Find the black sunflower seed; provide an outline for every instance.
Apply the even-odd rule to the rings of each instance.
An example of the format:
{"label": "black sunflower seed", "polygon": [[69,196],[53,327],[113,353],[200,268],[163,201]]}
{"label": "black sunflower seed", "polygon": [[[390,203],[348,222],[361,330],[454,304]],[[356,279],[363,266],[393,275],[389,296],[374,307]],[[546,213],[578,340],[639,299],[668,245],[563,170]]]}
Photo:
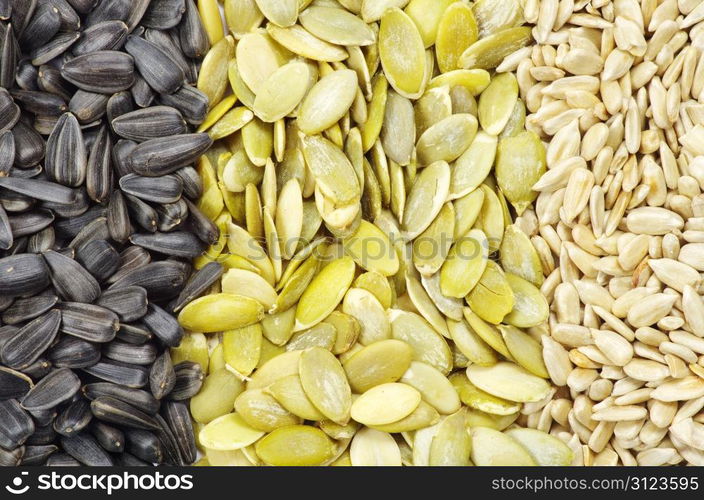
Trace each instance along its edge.
{"label": "black sunflower seed", "polygon": [[14,237],[17,238],[34,234],[50,225],[54,220],[54,216],[52,212],[45,210],[34,210],[36,211],[27,212],[16,215],[12,215],[8,216],[9,223]]}
{"label": "black sunflower seed", "polygon": [[74,337],[68,335],[61,337],[59,341],[49,348],[47,354],[50,361],[58,368],[70,368],[75,369],[88,367],[95,364],[99,361],[101,356],[100,349],[96,344]]}
{"label": "black sunflower seed", "polygon": [[72,259],[50,250],[43,254],[51,271],[51,279],[55,289],[64,300],[70,301],[90,303],[97,299],[100,295],[100,285],[92,275],[80,264]]}
{"label": "black sunflower seed", "polygon": [[138,286],[132,286],[119,289],[105,291],[97,301],[96,304],[111,310],[117,314],[121,321],[129,322],[130,321],[135,321],[143,317],[147,312],[148,299],[146,290]]}
{"label": "black sunflower seed", "polygon": [[0,357],[5,365],[12,368],[21,369],[30,365],[38,359],[41,355],[51,344],[56,336],[61,322],[61,313],[55,309],[26,324],[17,332],[13,338],[4,343],[0,352]]}
{"label": "black sunflower seed", "polygon": [[203,190],[202,180],[198,174],[197,170],[191,166],[186,166],[173,173],[181,178],[184,188],[184,195],[191,200],[196,200],[201,197]]}
{"label": "black sunflower seed", "polygon": [[183,307],[203,294],[222,276],[224,269],[220,263],[216,262],[210,262],[192,275],[177,298],[171,305],[171,310],[175,313],[179,312]]}
{"label": "black sunflower seed", "polygon": [[159,46],[145,39],[134,35],[130,35],[125,44],[125,50],[134,57],[135,64],[140,74],[145,81],[156,93],[163,94],[169,94],[174,92],[183,84],[185,77],[183,69]]}
{"label": "black sunflower seed", "polygon": [[209,39],[200,19],[195,3],[190,1],[185,1],[185,11],[178,27],[181,49],[186,56],[195,59],[204,57],[210,47]]}
{"label": "black sunflower seed", "polygon": [[[151,256],[147,251],[140,247],[134,246],[129,246],[120,253],[120,266],[116,272],[106,281],[111,284],[119,281],[141,267],[145,266],[151,262]],[[138,283],[133,283],[122,286],[129,286],[133,284],[138,286],[142,285]],[[119,287],[110,287],[114,289]]]}
{"label": "black sunflower seed", "polygon": [[69,248],[75,249],[79,249],[84,245],[95,240],[105,240],[109,238],[109,231],[107,227],[107,221],[106,217],[99,217],[93,220],[82,229],[79,232],[68,245]]}
{"label": "black sunflower seed", "polygon": [[135,106],[130,93],[126,91],[113,94],[109,99],[107,105],[107,118],[114,133],[115,131],[112,126],[112,122],[123,115],[132,112],[135,108]]}
{"label": "black sunflower seed", "polygon": [[60,30],[67,31],[75,31],[79,29],[81,25],[80,18],[76,11],[67,0],[44,0],[55,7],[58,11],[61,23],[60,26]]}
{"label": "black sunflower seed", "polygon": [[59,184],[42,180],[34,179],[25,179],[13,177],[0,177],[0,187],[28,196],[37,200],[60,204],[73,204],[76,200],[76,191]]}
{"label": "black sunflower seed", "polygon": [[[89,10],[88,14],[84,21],[85,26],[89,27],[106,20],[119,20],[124,21],[128,18],[131,6],[130,0],[100,0],[97,6],[95,0],[93,2],[95,7]],[[85,2],[89,0],[81,0]]]}
{"label": "black sunflower seed", "polygon": [[55,430],[60,434],[64,436],[72,436],[86,428],[91,421],[93,417],[91,410],[89,401],[85,399],[81,398],[66,406],[63,410],[59,412],[53,424]]}
{"label": "black sunflower seed", "polygon": [[25,454],[26,448],[23,446],[17,448],[13,450],[6,450],[0,447],[0,466],[7,467],[14,467],[20,465]]}
{"label": "black sunflower seed", "polygon": [[[8,175],[13,166],[15,155],[15,149],[14,136],[10,130],[0,133],[0,177]],[[0,111],[0,116],[2,112]]]}
{"label": "black sunflower seed", "polygon": [[168,232],[183,224],[188,216],[188,206],[183,198],[174,203],[162,204],[156,208],[158,219],[157,229],[162,232]]}
{"label": "black sunflower seed", "polygon": [[211,245],[217,242],[219,235],[219,230],[215,223],[208,218],[196,205],[189,200],[185,200],[188,207],[190,216],[189,221],[189,226],[192,232],[203,242],[209,245]]}
{"label": "black sunflower seed", "polygon": [[31,167],[37,164],[44,158],[45,152],[45,146],[43,138],[40,134],[20,120],[15,125],[12,130],[15,143],[15,165],[20,168],[26,168]]}
{"label": "black sunflower seed", "polygon": [[97,136],[90,150],[87,164],[86,187],[89,197],[97,203],[103,204],[107,202],[113,187],[113,175],[111,165],[111,159],[112,141],[110,137],[108,127],[105,125],[101,126]]}
{"label": "black sunflower seed", "polygon": [[178,25],[185,10],[185,0],[152,0],[149,8],[142,19],[142,25],[152,28],[161,29],[168,29]]}
{"label": "black sunflower seed", "polygon": [[45,465],[52,467],[69,467],[74,466],[78,467],[82,464],[77,460],[67,453],[54,453],[47,459]]}
{"label": "black sunflower seed", "polygon": [[91,409],[95,417],[102,421],[122,426],[148,430],[156,430],[159,426],[154,417],[142,411],[136,407],[130,404],[115,398],[107,396],[100,396],[93,400],[91,404]]}
{"label": "black sunflower seed", "polygon": [[154,299],[167,300],[174,297],[178,294],[190,275],[190,270],[189,266],[183,263],[174,261],[158,261],[134,268],[112,284],[109,289],[114,289],[123,288],[127,286],[141,286],[146,290],[150,299]]}
{"label": "black sunflower seed", "polygon": [[31,253],[42,253],[52,248],[56,242],[54,227],[50,226],[30,236],[28,242],[27,251]]}
{"label": "black sunflower seed", "polygon": [[70,437],[62,436],[60,441],[63,448],[68,454],[82,464],[88,466],[113,466],[114,462],[110,455],[101,447],[94,437],[87,433],[79,433]]}
{"label": "black sunflower seed", "polygon": [[165,401],[163,405],[162,412],[163,417],[174,436],[184,463],[189,465],[195,462],[197,458],[197,450],[194,435],[194,431],[188,407],[185,403],[178,401]]}
{"label": "black sunflower seed", "polygon": [[61,97],[65,102],[69,102],[75,91],[75,87],[65,80],[58,69],[48,65],[43,65],[39,68],[37,81],[39,89]]}
{"label": "black sunflower seed", "polygon": [[28,412],[36,423],[36,425],[43,426],[53,425],[53,422],[57,414],[56,408],[52,408],[45,410],[28,410]]}
{"label": "black sunflower seed", "polygon": [[14,301],[12,305],[2,313],[2,321],[7,324],[16,324],[31,320],[45,313],[54,307],[58,301],[58,297],[52,293],[45,295],[40,295],[24,298],[20,298]]}
{"label": "black sunflower seed", "polygon": [[157,413],[160,407],[160,402],[156,399],[148,391],[131,388],[107,382],[97,382],[99,383],[86,384],[83,388],[84,395],[90,400],[95,400],[102,397],[107,397],[121,401],[130,405],[149,415],[153,415]]}
{"label": "black sunflower seed", "polygon": [[164,105],[171,106],[179,110],[186,121],[193,125],[198,125],[203,122],[207,114],[209,102],[207,96],[193,86],[189,85],[184,85],[172,94],[159,96],[159,102]]}
{"label": "black sunflower seed", "polygon": [[93,206],[81,214],[75,215],[70,214],[59,220],[54,225],[54,227],[58,237],[62,239],[71,239],[76,237],[88,225],[101,218],[105,218],[105,208],[98,206]]}
{"label": "black sunflower seed", "polygon": [[121,139],[114,144],[112,151],[113,167],[118,178],[133,172],[128,160],[129,156],[136,147],[137,142]]}
{"label": "black sunflower seed", "polygon": [[18,49],[15,37],[15,31],[8,26],[3,25],[0,29],[0,61],[3,61],[0,65],[0,85],[3,89],[12,87],[15,77],[18,58]]}
{"label": "black sunflower seed", "polygon": [[148,384],[148,373],[142,366],[106,360],[102,360],[91,367],[84,368],[83,371],[102,380],[133,388],[142,388]]}
{"label": "black sunflower seed", "polygon": [[29,61],[27,60],[21,59],[18,64],[15,77],[15,83],[20,89],[27,90],[37,90],[38,88],[37,82],[38,74],[38,68]]}
{"label": "black sunflower seed", "polygon": [[62,315],[61,331],[66,334],[74,336],[90,342],[103,343],[109,342],[114,339],[119,326],[118,318],[116,314],[105,308],[97,305],[72,302],[65,302],[60,304]]}
{"label": "black sunflower seed", "polygon": [[174,347],[178,346],[185,332],[176,319],[160,307],[150,303],[148,307],[148,311],[143,320],[144,324],[148,327],[150,331],[166,345],[170,347]]}
{"label": "black sunflower seed", "polygon": [[171,392],[175,385],[176,381],[176,375],[169,351],[168,350],[159,356],[151,367],[149,378],[149,384],[151,392],[157,399],[161,399]]}
{"label": "black sunflower seed", "polygon": [[77,248],[76,253],[76,258],[79,263],[101,283],[115,272],[119,266],[119,254],[112,245],[105,240],[96,239],[88,242]]}
{"label": "black sunflower seed", "polygon": [[159,413],[154,417],[158,424],[158,428],[155,432],[164,446],[164,451],[165,449],[167,463],[175,465],[185,465],[183,458],[180,453],[176,437],[163,417]]}
{"label": "black sunflower seed", "polygon": [[103,357],[111,360],[143,366],[152,364],[157,356],[157,349],[155,345],[149,344],[135,345],[114,340],[103,347],[102,352]]}
{"label": "black sunflower seed", "polygon": [[134,81],[134,60],[130,55],[122,52],[105,50],[93,52],[76,57],[64,63],[61,73],[64,78],[78,87],[86,91],[110,94],[131,88]]}
{"label": "black sunflower seed", "polygon": [[79,89],[73,96],[69,102],[69,109],[81,124],[86,124],[91,123],[105,115],[109,98],[108,94],[103,94],[81,90]]}
{"label": "black sunflower seed", "polygon": [[126,451],[140,459],[152,464],[160,464],[164,462],[165,451],[161,442],[157,436],[152,432],[140,429],[125,429],[126,445]]}
{"label": "black sunflower seed", "polygon": [[119,243],[124,243],[128,238],[132,231],[127,204],[123,195],[119,190],[115,190],[111,195],[108,203],[107,214],[107,224],[110,237],[115,241]]}
{"label": "black sunflower seed", "polygon": [[57,434],[52,425],[46,426],[36,426],[33,434],[26,440],[26,445],[38,446],[36,445],[48,445],[52,443],[55,439]]}
{"label": "black sunflower seed", "polygon": [[65,186],[78,186],[83,183],[86,175],[87,158],[83,135],[76,117],[73,113],[65,113],[59,119],[47,142],[47,152],[45,164],[46,173],[49,178]]}
{"label": "black sunflower seed", "polygon": [[86,14],[93,10],[97,4],[99,0],[66,0],[76,11],[81,14]]}
{"label": "black sunflower seed", "polygon": [[133,171],[141,175],[150,176],[158,176],[171,173],[193,162],[205,152],[212,144],[212,140],[207,134],[201,133],[185,134],[154,139],[149,140],[138,145],[129,156],[129,161]]}
{"label": "black sunflower seed", "polygon": [[133,174],[128,174],[120,179],[120,187],[126,193],[146,201],[156,203],[172,203],[177,202],[180,198],[183,188],[180,178],[174,175],[168,175],[157,178],[140,176]]}
{"label": "black sunflower seed", "polygon": [[53,454],[59,450],[58,446],[51,444],[45,445],[29,445],[25,446],[25,451],[20,465],[29,466],[44,465],[48,458]]}
{"label": "black sunflower seed", "polygon": [[33,65],[37,67],[46,64],[60,56],[65,55],[66,51],[79,39],[80,35],[78,32],[67,32],[65,33],[59,33],[46,43],[38,47],[30,53],[31,61]]}
{"label": "black sunflower seed", "polygon": [[122,453],[125,449],[125,436],[123,431],[116,427],[107,424],[99,420],[94,419],[89,426],[89,430],[103,448],[107,451],[113,453]]}
{"label": "black sunflower seed", "polygon": [[14,238],[11,225],[8,216],[4,207],[0,203],[0,250],[6,250],[11,248],[14,242]]}
{"label": "black sunflower seed", "polygon": [[141,108],[151,106],[156,96],[155,92],[149,85],[145,79],[138,73],[135,76],[135,80],[133,85],[130,90],[135,104]]}
{"label": "black sunflower seed", "polygon": [[154,337],[150,330],[147,327],[140,323],[126,324],[128,323],[121,323],[120,328],[115,337],[120,340],[131,344],[140,345],[150,341]]}
{"label": "black sunflower seed", "polygon": [[11,399],[18,399],[24,396],[29,391],[33,384],[30,378],[20,372],[4,367],[0,367],[0,401]]}
{"label": "black sunflower seed", "polygon": [[186,124],[181,114],[177,109],[167,106],[154,106],[144,109],[140,109],[123,114],[112,120],[111,124],[115,133],[127,139],[140,142],[160,137],[182,134],[186,132]]}
{"label": "black sunflower seed", "polygon": [[59,30],[61,26],[61,17],[57,8],[50,3],[41,3],[36,9],[20,36],[18,40],[21,46],[32,50],[42,45],[52,38]]}
{"label": "black sunflower seed", "polygon": [[25,29],[35,11],[37,4],[37,0],[12,0],[12,8],[13,28],[18,35]]}
{"label": "black sunflower seed", "polygon": [[191,65],[181,50],[178,34],[175,30],[164,31],[155,29],[147,29],[144,34],[144,38],[160,47],[171,59],[175,63],[180,67],[184,74],[186,83],[197,82],[197,72],[193,73]]}
{"label": "black sunflower seed", "polygon": [[180,401],[189,399],[198,393],[202,385],[204,377],[200,364],[188,361],[184,361],[174,366],[176,377],[176,382],[173,389],[166,397],[170,399]]}
{"label": "black sunflower seed", "polygon": [[81,33],[81,38],[72,46],[72,51],[75,56],[78,56],[102,50],[116,50],[120,48],[124,42],[126,38],[128,30],[127,26],[122,20],[106,20],[89,27]]}
{"label": "black sunflower seed", "polygon": [[202,254],[204,247],[203,243],[192,233],[183,231],[175,231],[167,233],[157,232],[153,234],[134,234],[130,236],[130,240],[133,244],[141,246],[149,250],[176,257],[194,258]]}
{"label": "black sunflower seed", "polygon": [[59,115],[67,111],[68,107],[65,99],[60,96],[47,92],[39,90],[13,90],[11,94],[14,100],[22,105],[25,110],[41,116],[52,116]]}
{"label": "black sunflower seed", "polygon": [[25,395],[21,401],[22,407],[28,411],[35,411],[48,410],[56,407],[63,402],[68,400],[80,390],[81,384],[80,380],[73,371],[67,368],[61,368],[51,372],[41,380]]}

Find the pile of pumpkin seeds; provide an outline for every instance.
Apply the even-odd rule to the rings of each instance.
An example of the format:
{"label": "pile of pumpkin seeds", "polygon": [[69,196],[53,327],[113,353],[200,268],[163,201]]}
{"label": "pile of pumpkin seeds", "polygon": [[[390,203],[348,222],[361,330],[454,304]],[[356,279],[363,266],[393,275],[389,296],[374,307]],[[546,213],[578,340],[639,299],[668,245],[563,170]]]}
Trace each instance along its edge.
{"label": "pile of pumpkin seeds", "polygon": [[[205,187],[197,207],[220,228],[220,239],[194,262],[203,277],[192,301],[178,310],[186,335],[171,357],[198,362],[207,374],[202,389],[189,404],[204,465],[568,465],[574,453],[560,438],[526,426],[555,394],[542,355],[541,340],[550,311],[540,290],[544,277],[539,255],[517,222],[538,195],[531,189],[546,170],[546,151],[538,135],[524,127],[526,111],[514,73],[494,73],[505,57],[533,41],[518,0],[481,0],[475,3],[451,0],[224,0],[224,25],[215,0],[198,0],[199,11],[212,45],[203,62],[196,87],[210,98],[210,111],[198,130],[209,133],[215,144],[197,163]],[[226,268],[221,276],[212,265]]]}
{"label": "pile of pumpkin seeds", "polygon": [[192,162],[213,142],[206,134],[187,133],[206,117],[208,98],[194,87],[200,60],[210,46],[193,1],[127,0],[0,0],[0,465],[106,465],[191,464],[197,456],[187,401],[202,385],[203,373],[197,362],[172,362],[168,348],[179,344],[184,332],[170,311],[189,300],[202,277],[193,275],[190,260],[219,237],[217,227],[194,205],[203,187]]}

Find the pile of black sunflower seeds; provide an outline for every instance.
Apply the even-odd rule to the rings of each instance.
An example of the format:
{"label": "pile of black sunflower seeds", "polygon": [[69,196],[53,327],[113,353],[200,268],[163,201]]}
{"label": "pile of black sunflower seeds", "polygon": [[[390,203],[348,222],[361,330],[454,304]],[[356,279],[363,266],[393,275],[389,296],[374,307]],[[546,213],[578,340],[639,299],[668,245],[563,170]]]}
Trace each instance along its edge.
{"label": "pile of black sunflower seeds", "polygon": [[168,349],[179,344],[184,332],[172,314],[216,281],[223,270],[215,262],[194,274],[190,261],[218,238],[218,230],[194,204],[203,189],[193,163],[212,143],[207,134],[190,133],[205,117],[209,100],[194,87],[200,60],[210,47],[193,0],[0,0],[0,465],[103,465],[192,464],[197,458],[187,401],[199,390],[204,375],[198,363],[172,363]]}

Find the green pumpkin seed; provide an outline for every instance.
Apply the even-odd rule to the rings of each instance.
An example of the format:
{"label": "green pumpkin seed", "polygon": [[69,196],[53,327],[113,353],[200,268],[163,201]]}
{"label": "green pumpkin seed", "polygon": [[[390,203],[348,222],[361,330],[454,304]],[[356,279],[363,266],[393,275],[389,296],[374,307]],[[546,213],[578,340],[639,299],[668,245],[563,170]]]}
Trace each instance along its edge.
{"label": "green pumpkin seed", "polygon": [[496,324],[500,323],[503,319],[514,307],[514,299],[513,292],[501,268],[494,261],[487,261],[487,265],[478,283],[466,297],[467,304],[482,319],[490,323]]}
{"label": "green pumpkin seed", "polygon": [[506,278],[514,294],[515,300],[515,304],[513,309],[504,319],[505,323],[521,328],[527,328],[540,325],[547,320],[549,313],[549,307],[547,301],[538,288],[534,285],[520,277],[506,272]]}
{"label": "green pumpkin seed", "polygon": [[439,334],[420,316],[414,313],[405,311],[391,309],[389,313],[391,325],[392,338],[404,341],[413,348],[413,360],[426,363],[434,367],[445,375],[450,372],[452,367],[452,353],[445,339]]}
{"label": "green pumpkin seed", "polygon": [[496,179],[502,191],[520,215],[536,197],[538,193],[532,190],[532,186],[537,182],[546,170],[546,156],[545,149],[537,135],[529,130],[515,136],[502,138],[498,147],[496,161]]}
{"label": "green pumpkin seed", "polygon": [[334,355],[326,350],[318,347],[314,347],[301,354],[299,365],[299,372],[304,391],[315,407],[324,415],[331,420],[341,425],[346,424],[350,417],[350,410],[352,405],[351,390],[344,371],[340,363]]}
{"label": "green pumpkin seed", "polygon": [[468,429],[465,422],[467,410],[463,409],[445,418],[438,426],[437,431],[432,440],[429,455],[429,465],[434,466],[464,466],[468,465],[473,443]]}
{"label": "green pumpkin seed", "polygon": [[239,414],[231,413],[217,418],[206,425],[199,433],[200,444],[206,448],[221,451],[237,450],[253,444],[266,433],[249,427]]}
{"label": "green pumpkin seed", "polygon": [[356,421],[366,425],[383,425],[398,421],[410,415],[418,406],[421,400],[421,394],[414,388],[408,385],[400,383],[387,383],[373,387],[361,395],[351,404],[351,417]]}
{"label": "green pumpkin seed", "polygon": [[264,309],[260,303],[253,299],[238,295],[223,293],[205,296],[195,300],[183,308],[178,317],[179,323],[186,329],[203,332],[215,332],[238,328],[258,322],[263,317]]}
{"label": "green pumpkin seed", "polygon": [[401,452],[394,438],[388,433],[369,428],[364,428],[355,434],[350,446],[350,460],[353,466],[401,466]]}
{"label": "green pumpkin seed", "polygon": [[315,408],[306,395],[300,380],[300,376],[292,375],[280,379],[273,383],[267,390],[280,402],[282,406],[295,415],[305,420],[318,421],[324,419],[324,415]]}
{"label": "green pumpkin seed", "polygon": [[460,399],[452,385],[449,381],[443,374],[433,367],[424,363],[414,361],[403,375],[400,380],[402,382],[413,387],[419,391],[424,401],[436,409],[439,413],[448,415],[459,410],[461,405]]}
{"label": "green pumpkin seed", "polygon": [[529,453],[520,445],[518,441],[507,435],[496,430],[484,427],[476,427],[471,429],[472,447],[471,460],[475,465],[482,466],[529,466],[536,465],[536,463]]}
{"label": "green pumpkin seed", "polygon": [[324,319],[334,310],[343,298],[354,278],[355,266],[354,261],[349,257],[343,257],[330,263],[322,269],[318,275],[313,279],[300,298],[296,311],[296,321],[295,332],[311,327]]}
{"label": "green pumpkin seed", "polygon": [[234,330],[228,330],[223,333],[223,352],[226,364],[244,376],[250,375],[259,363],[261,353],[262,335],[262,330],[260,324],[256,324]]}
{"label": "green pumpkin seed", "polygon": [[467,368],[467,376],[474,385],[488,393],[510,401],[521,402],[529,402],[538,401],[546,397],[550,390],[550,385],[544,380],[531,374],[520,366],[507,362],[501,362],[489,367],[473,365]]}
{"label": "green pumpkin seed", "polygon": [[484,232],[478,229],[472,229],[464,237],[453,245],[440,271],[440,285],[443,295],[460,298],[466,296],[478,283],[487,265],[489,252],[489,243]]}
{"label": "green pumpkin seed", "polygon": [[478,37],[477,22],[469,5],[462,2],[455,2],[446,9],[438,25],[437,36],[435,44],[435,50],[439,68],[442,74],[459,68],[459,60],[465,50],[477,41]]}
{"label": "green pumpkin seed", "polygon": [[335,455],[335,444],[320,430],[310,426],[294,425],[277,429],[263,438],[255,444],[256,453],[267,464],[277,466],[311,466],[320,465]]}
{"label": "green pumpkin seed", "polygon": [[413,354],[412,348],[404,342],[392,339],[388,339],[369,344],[344,362],[344,368],[351,387],[356,393],[362,393],[378,385],[398,381],[410,367]]}
{"label": "green pumpkin seed", "polygon": [[482,129],[491,135],[498,136],[505,128],[514,110],[518,97],[518,83],[515,76],[511,73],[501,73],[491,80],[489,85],[481,94],[478,105],[478,116]]}
{"label": "green pumpkin seed", "polygon": [[378,43],[381,62],[389,82],[400,95],[413,99],[420,97],[424,91],[426,70],[426,59],[423,41],[414,22],[404,12],[397,8],[390,8],[384,12],[381,18]]}
{"label": "green pumpkin seed", "polygon": [[355,72],[347,69],[335,71],[322,78],[314,85],[305,98],[298,113],[298,123],[301,131],[309,135],[315,135],[329,128],[339,121],[349,110],[354,100],[358,87],[357,76]]}

